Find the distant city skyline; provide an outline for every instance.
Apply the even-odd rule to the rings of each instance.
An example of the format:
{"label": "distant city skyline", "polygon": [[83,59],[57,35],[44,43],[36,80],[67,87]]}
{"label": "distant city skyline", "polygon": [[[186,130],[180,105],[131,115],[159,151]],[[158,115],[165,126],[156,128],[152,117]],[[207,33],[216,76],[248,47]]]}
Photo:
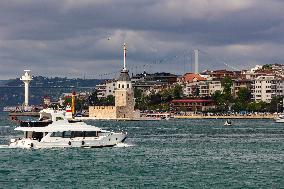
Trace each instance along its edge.
{"label": "distant city skyline", "polygon": [[195,71],[192,66],[193,50],[200,49],[201,53],[199,58],[201,71],[205,69],[247,69],[259,65],[276,63],[283,64],[284,60],[283,48],[284,44],[284,2],[277,0],[240,0],[236,1],[228,0],[190,0],[186,1],[174,0],[145,0],[141,1],[113,0],[84,0],[80,1],[68,0],[57,1],[53,0],[46,0],[42,1],[34,0],[27,1],[14,0],[10,1],[0,1],[0,80],[9,79],[20,77],[25,69],[31,69],[33,75],[40,75],[49,77],[90,78],[101,78],[107,75],[114,78],[123,65],[123,55],[122,46],[124,41],[128,44],[127,61],[127,67],[131,68],[134,73],[140,72],[145,69],[148,73],[162,71],[178,74]]}

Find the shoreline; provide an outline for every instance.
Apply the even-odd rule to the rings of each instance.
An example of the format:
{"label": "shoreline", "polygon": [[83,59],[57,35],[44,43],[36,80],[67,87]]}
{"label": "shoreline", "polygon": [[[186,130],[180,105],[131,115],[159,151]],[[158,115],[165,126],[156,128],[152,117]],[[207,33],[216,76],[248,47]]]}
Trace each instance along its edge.
{"label": "shoreline", "polygon": [[258,115],[242,116],[237,116],[233,115],[227,116],[211,116],[195,115],[190,115],[188,116],[176,116],[173,118],[180,119],[275,119],[275,115]]}

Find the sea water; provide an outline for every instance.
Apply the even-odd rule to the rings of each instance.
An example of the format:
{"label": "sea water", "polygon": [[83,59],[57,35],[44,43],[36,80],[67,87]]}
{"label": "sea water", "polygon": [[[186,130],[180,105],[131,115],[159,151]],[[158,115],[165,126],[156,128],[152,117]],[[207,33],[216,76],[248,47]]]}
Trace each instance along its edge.
{"label": "sea water", "polygon": [[[0,148],[0,188],[258,188],[284,188],[284,124],[277,124],[270,120],[231,120],[234,126],[223,126],[225,120],[216,119],[204,120],[177,119],[179,120],[149,121],[145,122],[141,121],[118,122],[112,121],[89,121],[87,122],[108,130],[123,130],[128,132],[128,137],[124,145],[108,148],[93,148],[87,149],[79,148],[57,149],[47,149],[33,150]],[[20,133],[13,131],[16,125],[6,120],[6,115],[1,114],[0,129],[0,145],[8,144],[9,138],[18,137]]]}

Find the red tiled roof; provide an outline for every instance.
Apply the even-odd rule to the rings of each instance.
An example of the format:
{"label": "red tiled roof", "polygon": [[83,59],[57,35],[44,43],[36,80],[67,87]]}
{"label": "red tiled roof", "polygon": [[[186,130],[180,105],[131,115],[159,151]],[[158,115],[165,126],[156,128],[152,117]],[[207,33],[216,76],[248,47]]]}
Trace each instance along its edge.
{"label": "red tiled roof", "polygon": [[206,81],[206,78],[202,77],[198,74],[192,73],[187,73],[182,76],[183,81],[192,81],[196,78],[198,81]]}

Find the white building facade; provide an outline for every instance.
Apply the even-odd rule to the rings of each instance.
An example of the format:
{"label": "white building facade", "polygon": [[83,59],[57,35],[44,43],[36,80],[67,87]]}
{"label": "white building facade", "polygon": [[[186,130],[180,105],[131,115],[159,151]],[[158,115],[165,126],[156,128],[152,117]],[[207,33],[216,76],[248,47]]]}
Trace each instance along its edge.
{"label": "white building facade", "polygon": [[96,85],[97,95],[98,98],[105,98],[110,95],[113,95],[114,97],[115,89],[117,86],[117,82],[113,80],[111,81],[106,81],[105,83]]}
{"label": "white building facade", "polygon": [[189,83],[185,83],[183,89],[183,94],[186,96],[192,96],[207,97],[212,95],[217,91],[223,91],[223,88],[221,84],[221,81],[215,80],[217,81],[214,80],[210,81],[194,81]]}
{"label": "white building facade", "polygon": [[256,101],[261,101],[270,102],[273,97],[279,96],[283,96],[284,94],[284,82],[282,78],[278,78],[272,75],[265,75],[263,76],[259,76],[253,80],[255,81],[252,82],[252,99]]}

